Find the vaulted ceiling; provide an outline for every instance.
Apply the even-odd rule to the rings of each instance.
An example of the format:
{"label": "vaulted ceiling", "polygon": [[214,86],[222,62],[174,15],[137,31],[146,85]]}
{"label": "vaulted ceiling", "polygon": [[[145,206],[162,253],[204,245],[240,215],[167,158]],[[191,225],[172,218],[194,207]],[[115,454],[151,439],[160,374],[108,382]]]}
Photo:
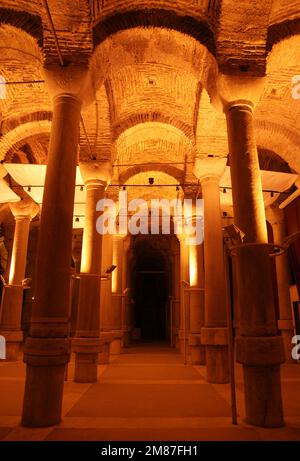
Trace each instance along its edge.
{"label": "vaulted ceiling", "polygon": [[[209,155],[226,157],[228,152],[226,126],[224,114],[213,106],[218,72],[256,76],[266,76],[265,90],[255,112],[256,135],[261,158],[267,157],[264,164],[290,169],[300,174],[300,101],[292,98],[292,77],[300,74],[300,0],[246,0],[242,2],[231,0],[51,0],[47,2],[40,0],[0,0],[0,74],[7,81],[5,98],[0,99],[0,160],[22,163],[46,163],[49,134],[51,129],[52,105],[44,80],[44,67],[61,65],[45,4],[49,7],[64,64],[70,66],[89,66],[94,89],[93,100],[83,108],[80,141],[80,159],[112,160],[114,167],[113,184],[129,184],[133,181],[144,181],[149,172],[157,177],[157,184],[163,179],[171,178],[174,183],[197,185],[198,181],[193,172],[194,158]],[[140,194],[147,196],[148,191],[139,190]]]}

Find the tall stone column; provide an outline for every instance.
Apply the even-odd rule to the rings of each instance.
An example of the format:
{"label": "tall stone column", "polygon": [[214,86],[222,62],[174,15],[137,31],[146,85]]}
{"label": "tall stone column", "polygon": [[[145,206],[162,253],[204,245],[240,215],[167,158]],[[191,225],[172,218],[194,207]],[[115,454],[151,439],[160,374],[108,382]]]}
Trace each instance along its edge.
{"label": "tall stone column", "polygon": [[97,382],[98,356],[100,350],[100,291],[101,281],[102,235],[97,231],[96,224],[99,213],[96,209],[98,201],[104,198],[105,191],[110,175],[109,165],[98,163],[81,163],[80,166],[82,175],[86,188],[85,222],[83,236],[80,277],[79,299],[77,319],[76,334],[72,344],[75,355],[75,367],[74,382]]}
{"label": "tall stone column", "polygon": [[130,236],[126,236],[123,240],[122,263],[122,281],[121,279],[122,287],[122,319],[123,341],[123,346],[128,347],[130,343],[131,327],[131,318],[129,298],[129,291],[124,294],[124,291],[129,288],[128,285],[128,254],[130,246]]}
{"label": "tall stone column", "polygon": [[[102,356],[101,362],[108,362],[111,351],[111,345],[113,341],[113,335],[112,331],[113,327],[112,308],[112,292],[111,279],[110,275],[107,279],[103,279],[101,283],[100,306],[100,327],[101,333],[100,335],[103,341],[104,348]],[[113,243],[111,234],[104,234],[102,242],[102,274],[104,274],[107,268],[112,265],[113,251]]]}
{"label": "tall stone column", "polygon": [[[286,362],[291,363],[296,363],[292,358],[291,350],[293,346],[292,339],[294,335],[294,331],[292,313],[292,307],[289,288],[290,284],[290,271],[289,267],[288,254],[284,252],[284,254],[275,258],[279,306],[279,310],[280,318],[278,322],[278,327],[281,332],[284,344]],[[272,226],[274,243],[280,245],[286,236],[286,230],[284,214],[282,210],[277,205],[271,205],[266,209],[267,218]]]}
{"label": "tall stone column", "polygon": [[78,309],[80,278],[79,278],[81,262],[82,240],[82,229],[77,229],[73,231],[72,252],[72,256],[75,267],[74,270],[74,275],[71,281],[71,302],[70,325],[70,335],[73,339],[76,333],[76,329]]}
{"label": "tall stone column", "polygon": [[190,355],[190,360],[192,365],[205,364],[205,348],[202,343],[201,338],[201,329],[204,325],[204,280],[205,282],[204,273],[204,263],[203,244],[199,245],[190,245],[189,249],[190,271],[189,306],[190,304],[190,333],[189,337]]}
{"label": "tall stone column", "polygon": [[226,297],[224,267],[224,258],[221,213],[219,181],[225,167],[224,160],[212,158],[198,159],[195,166],[195,172],[201,183],[202,191],[202,195],[204,202],[204,251],[205,273],[205,326],[201,330],[201,342],[205,345],[206,353],[206,359],[207,381],[213,383],[226,383],[229,381],[228,354],[228,337],[226,323]]}
{"label": "tall stone column", "polygon": [[23,406],[22,425],[35,427],[52,425],[60,422],[65,370],[69,358],[70,346],[68,337],[69,333],[70,298],[70,277],[72,242],[72,229],[76,171],[78,155],[79,129],[82,94],[86,93],[87,71],[71,67],[45,71],[45,75],[49,90],[53,98],[53,114],[42,208],[39,242],[37,258],[36,287],[30,330],[25,346],[24,359],[26,366],[26,380]]}
{"label": "tall stone column", "polygon": [[180,242],[180,317],[179,340],[180,350],[181,354],[188,356],[188,346],[189,324],[188,320],[189,298],[187,290],[189,286],[189,252],[188,237],[184,234],[180,234],[178,238]]}
{"label": "tall stone column", "polygon": [[239,335],[236,339],[236,358],[243,366],[246,415],[246,421],[251,424],[264,427],[276,427],[283,425],[283,415],[280,376],[280,364],[284,362],[284,349],[282,339],[279,335],[276,323],[266,222],[260,172],[254,131],[253,116],[254,102],[250,95],[258,99],[264,83],[263,79],[239,78],[220,76],[219,87],[227,119],[230,163],[235,223],[245,234],[244,242],[235,251],[238,288]]}
{"label": "tall stone column", "polygon": [[24,199],[19,202],[9,205],[15,219],[15,227],[8,285],[4,286],[3,290],[1,310],[2,314],[1,318],[0,331],[6,340],[6,360],[13,361],[17,360],[20,350],[20,346],[23,340],[23,333],[21,330],[21,322],[23,299],[23,287],[22,282],[25,277],[27,255],[28,241],[31,221],[39,211],[39,207],[34,201]]}
{"label": "tall stone column", "polygon": [[173,339],[172,343],[174,348],[179,348],[179,337],[178,337],[180,325],[180,293],[181,289],[180,284],[180,245],[178,244],[178,240],[175,236],[172,240],[172,253],[171,257],[172,281],[172,316],[173,332],[172,330]]}

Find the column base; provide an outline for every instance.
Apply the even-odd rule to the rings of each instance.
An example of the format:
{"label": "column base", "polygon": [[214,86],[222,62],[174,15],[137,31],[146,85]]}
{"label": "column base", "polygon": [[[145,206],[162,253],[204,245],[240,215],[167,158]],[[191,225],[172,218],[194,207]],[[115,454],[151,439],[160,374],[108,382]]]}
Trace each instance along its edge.
{"label": "column base", "polygon": [[186,351],[186,355],[187,363],[189,360],[190,351],[189,342],[189,333],[187,330],[186,335],[185,339],[183,330],[179,330],[178,335],[179,348],[180,354],[184,356],[185,351]]}
{"label": "column base", "polygon": [[280,366],[266,367],[249,367],[244,365],[243,367],[245,399],[246,415],[245,422],[254,426],[275,428],[284,426],[284,421],[281,395]]}
{"label": "column base", "polygon": [[112,332],[113,338],[111,343],[110,344],[110,354],[113,355],[120,355],[122,351],[122,350],[123,330],[113,330]]}
{"label": "column base", "polygon": [[110,345],[110,354],[113,355],[120,355],[121,353],[121,348],[122,350],[121,343],[121,338],[114,338]]}
{"label": "column base", "polygon": [[97,382],[98,378],[98,355],[101,350],[101,345],[100,338],[74,338],[72,342],[72,349],[75,354],[75,363],[74,382],[83,383],[92,383]]}
{"label": "column base", "polygon": [[189,353],[190,351],[189,363],[192,365],[203,365],[206,363],[205,354],[205,348],[206,347],[201,344],[201,335],[196,333],[194,335],[193,333],[189,335]]}
{"label": "column base", "polygon": [[5,360],[8,361],[17,361],[21,358],[22,352],[21,346],[23,339],[23,332],[21,331],[2,331],[0,335],[4,336],[6,342],[5,345]]}
{"label": "column base", "polygon": [[110,343],[108,342],[103,342],[101,349],[98,355],[98,364],[108,364],[110,361]]}
{"label": "column base", "polygon": [[201,331],[202,344],[205,344],[206,358],[206,378],[207,382],[217,384],[225,384],[230,382],[229,367],[228,344],[228,333],[226,328],[222,327],[203,327]]}
{"label": "column base", "polygon": [[130,343],[130,331],[128,330],[124,330],[123,332],[122,343],[122,347],[129,347]]}
{"label": "column base", "polygon": [[207,382],[217,384],[226,384],[230,382],[229,375],[228,349],[227,346],[206,346],[206,378]]}
{"label": "column base", "polygon": [[43,338],[28,338],[26,342],[24,354],[24,361],[27,365],[26,370],[26,381],[23,405],[22,419],[21,424],[27,427],[45,427],[60,424],[65,372],[66,365],[69,359],[69,341],[65,338],[41,339]]}
{"label": "column base", "polygon": [[243,364],[246,416],[245,420],[249,424],[261,427],[281,427],[284,425],[280,376],[280,364],[285,362],[283,342],[281,336],[261,337],[247,337],[241,336],[236,339],[237,361]]}

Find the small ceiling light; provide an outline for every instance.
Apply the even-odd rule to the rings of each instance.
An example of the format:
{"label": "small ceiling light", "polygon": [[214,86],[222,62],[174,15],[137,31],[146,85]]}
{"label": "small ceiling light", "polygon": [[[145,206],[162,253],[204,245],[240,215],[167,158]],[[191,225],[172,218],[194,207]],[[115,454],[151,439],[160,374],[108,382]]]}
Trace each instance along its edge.
{"label": "small ceiling light", "polygon": [[123,186],[122,190],[123,188],[123,191],[126,191],[126,186]]}
{"label": "small ceiling light", "polygon": [[178,185],[176,187],[176,191],[179,191],[180,189]]}
{"label": "small ceiling light", "polygon": [[272,198],[274,197],[274,193],[275,192],[271,191],[271,194],[270,194]]}
{"label": "small ceiling light", "polygon": [[223,188],[223,193],[226,194],[227,193],[227,189],[225,188]]}
{"label": "small ceiling light", "polygon": [[29,186],[27,190],[29,192],[31,192],[31,186]]}
{"label": "small ceiling light", "polygon": [[82,185],[80,188],[81,193],[82,191],[83,193],[84,188]]}
{"label": "small ceiling light", "polygon": [[154,178],[153,177],[149,177],[148,180],[150,185],[153,185],[154,183]]}
{"label": "small ceiling light", "polygon": [[75,220],[75,222],[79,222],[80,221],[79,217],[76,217]]}

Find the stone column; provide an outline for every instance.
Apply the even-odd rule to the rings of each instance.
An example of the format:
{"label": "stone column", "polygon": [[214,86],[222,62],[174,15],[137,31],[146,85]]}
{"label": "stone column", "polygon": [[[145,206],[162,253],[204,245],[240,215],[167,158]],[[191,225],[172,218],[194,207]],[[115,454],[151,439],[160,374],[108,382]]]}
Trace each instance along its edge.
{"label": "stone column", "polygon": [[[122,312],[123,310],[122,316],[123,322],[122,326],[123,332],[123,346],[128,347],[130,343],[131,329],[131,320],[129,298],[128,276],[128,254],[130,246],[130,237],[126,235],[123,241],[122,266]],[[125,294],[124,291],[126,290],[128,290]]]}
{"label": "stone column", "polygon": [[178,243],[178,239],[174,236],[172,240],[171,268],[172,276],[172,306],[173,314],[172,312],[173,322],[173,345],[177,350],[179,347],[179,339],[178,337],[180,325],[180,246]]}
{"label": "stone column", "polygon": [[[111,278],[110,276],[106,279],[102,280],[101,284],[100,307],[100,329],[101,331],[100,336],[103,341],[103,351],[101,357],[101,363],[107,363],[109,360],[109,356],[111,352],[111,345],[113,341],[113,335],[112,331],[113,327],[112,310],[112,299]],[[110,234],[104,234],[102,242],[102,274],[104,274],[106,270],[112,263],[113,252],[112,235]]]}
{"label": "stone column", "polygon": [[188,341],[189,329],[188,320],[189,298],[187,290],[189,286],[189,252],[188,237],[184,234],[180,234],[178,238],[180,242],[180,320],[179,337],[180,351],[183,356],[186,351],[186,358],[188,358]]}
{"label": "stone column", "polygon": [[117,234],[113,236],[113,257],[112,262],[116,267],[112,274],[111,286],[112,290],[112,330],[114,337],[113,342],[111,346],[111,353],[116,354],[120,354],[121,350],[123,334],[124,315],[122,285],[123,269],[123,262],[124,240],[125,235]]}
{"label": "stone column", "polygon": [[100,299],[102,244],[102,234],[99,233],[96,227],[97,220],[99,213],[96,209],[98,201],[104,198],[105,191],[107,183],[110,178],[110,166],[105,163],[80,163],[81,172],[86,188],[85,222],[83,236],[80,277],[79,299],[76,330],[76,334],[71,346],[75,354],[75,367],[74,382],[97,382],[98,356],[100,350]]}
{"label": "stone column", "polygon": [[4,286],[3,290],[1,310],[2,314],[0,328],[1,334],[6,338],[6,360],[13,361],[17,360],[20,350],[20,346],[23,340],[23,333],[21,329],[21,323],[23,299],[23,287],[22,282],[25,277],[27,257],[28,240],[31,221],[39,211],[39,206],[31,200],[24,199],[19,202],[9,205],[15,219],[15,227],[8,285]]}
{"label": "stone column", "polygon": [[205,273],[205,327],[201,329],[201,342],[205,345],[206,357],[207,381],[213,383],[225,383],[229,382],[228,354],[228,338],[226,324],[226,299],[224,265],[223,236],[222,229],[219,182],[221,175],[224,172],[225,164],[223,160],[212,158],[198,159],[195,166],[197,177],[201,180],[202,193],[202,197],[204,201],[204,251]]}
{"label": "stone column", "polygon": [[[292,310],[292,306],[290,296],[290,271],[289,267],[288,254],[284,252],[284,254],[275,258],[279,306],[280,318],[278,322],[278,327],[281,332],[284,344],[286,362],[291,363],[297,363],[292,359],[291,350],[293,346],[292,339],[294,332]],[[283,211],[277,205],[271,205],[266,209],[267,218],[272,226],[274,243],[280,245],[286,236],[285,220]]]}
{"label": "stone column", "polygon": [[254,102],[250,99],[250,95],[258,99],[264,84],[263,79],[239,78],[220,76],[219,87],[227,119],[229,150],[235,223],[245,234],[244,242],[235,251],[238,288],[239,335],[236,339],[236,351],[237,361],[243,364],[246,416],[246,421],[250,424],[265,427],[278,427],[283,425],[283,415],[280,376],[280,364],[284,362],[284,349],[282,339],[279,335],[276,323],[266,222],[260,173],[253,121],[253,110]]}
{"label": "stone column", "polygon": [[37,258],[36,289],[29,336],[25,344],[24,360],[27,365],[22,421],[22,425],[35,427],[52,425],[60,423],[65,370],[69,358],[70,346],[69,342],[70,286],[73,211],[79,135],[79,129],[82,94],[85,94],[87,71],[70,67],[44,72],[50,93],[53,97],[53,115],[42,209],[39,242]]}
{"label": "stone column", "polygon": [[74,270],[74,275],[71,281],[71,301],[70,324],[70,335],[73,339],[76,333],[76,329],[78,309],[80,277],[79,278],[81,262],[82,238],[82,229],[73,230],[72,253],[72,256],[75,267]]}
{"label": "stone column", "polygon": [[191,245],[189,248],[190,272],[189,304],[190,306],[190,333],[189,337],[190,355],[190,362],[194,365],[205,364],[205,348],[202,343],[201,338],[201,329],[204,325],[204,263],[203,244],[199,245]]}

